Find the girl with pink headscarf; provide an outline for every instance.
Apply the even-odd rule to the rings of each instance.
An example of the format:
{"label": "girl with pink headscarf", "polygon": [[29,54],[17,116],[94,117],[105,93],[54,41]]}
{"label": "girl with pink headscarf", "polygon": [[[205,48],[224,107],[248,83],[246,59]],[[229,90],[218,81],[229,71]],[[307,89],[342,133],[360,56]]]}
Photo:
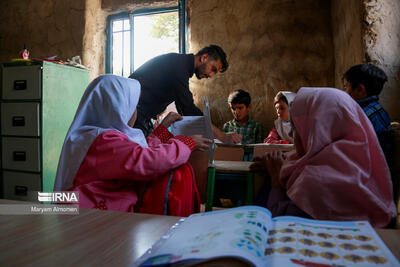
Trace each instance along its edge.
{"label": "girl with pink headscarf", "polygon": [[297,94],[291,109],[291,120],[293,124],[294,143],[296,150],[285,156],[278,152],[266,154],[262,159],[258,158],[251,168],[255,170],[266,169],[271,177],[272,188],[269,194],[266,206],[270,209],[274,216],[291,215],[310,216],[315,219],[328,220],[368,220],[375,227],[386,227],[396,213],[389,169],[373,128],[368,118],[356,102],[347,94],[340,90],[332,88],[301,88]]}

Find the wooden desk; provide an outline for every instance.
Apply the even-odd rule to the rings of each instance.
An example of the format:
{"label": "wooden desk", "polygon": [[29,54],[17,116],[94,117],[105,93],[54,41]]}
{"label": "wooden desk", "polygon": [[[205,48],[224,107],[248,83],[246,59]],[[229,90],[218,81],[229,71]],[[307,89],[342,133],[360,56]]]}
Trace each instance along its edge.
{"label": "wooden desk", "polygon": [[245,179],[246,185],[246,205],[250,205],[253,203],[254,193],[254,173],[250,172],[250,166],[253,162],[245,161],[226,161],[215,160],[210,164],[208,166],[207,194],[207,198],[205,207],[205,211],[212,211],[214,196],[215,186],[217,175],[228,174],[238,174],[241,176],[238,176],[241,181]]}
{"label": "wooden desk", "polygon": [[[243,150],[244,154],[243,160],[246,161],[252,161],[253,157],[258,156],[260,156],[267,152],[276,151],[281,151],[286,152],[294,150],[294,145],[292,144],[267,144],[263,143],[255,144],[232,144],[220,143],[216,143],[217,148],[223,148],[227,149],[232,148],[239,148]],[[227,159],[225,160],[229,160],[231,159]]]}
{"label": "wooden desk", "polygon": [[[217,151],[216,155],[218,160],[223,160],[238,161],[237,154],[238,156],[237,149],[247,150],[251,150],[251,155],[245,155],[242,160],[249,161],[254,157],[252,156],[263,155],[265,152],[277,150],[284,151],[290,151],[294,149],[294,145],[290,144],[258,144],[240,145],[234,144],[216,143],[217,147],[223,148],[224,152],[222,154],[230,153],[230,155],[225,158],[223,154],[220,158]],[[196,179],[196,183],[200,194],[201,203],[205,203],[207,198],[206,194],[207,188],[208,164],[208,153],[203,151],[194,151],[191,155],[189,162],[192,166],[194,170]],[[256,176],[255,179],[255,187],[256,189],[260,187],[263,181],[264,180]],[[235,151],[228,151],[230,147]]]}
{"label": "wooden desk", "polygon": [[[149,248],[172,226],[181,218],[177,217],[127,213],[121,212],[93,210],[80,208],[80,215],[0,215],[0,266],[125,266],[129,266]],[[26,204],[26,202],[20,202],[0,200],[0,204],[15,203]]]}
{"label": "wooden desk", "polygon": [[250,171],[249,167],[254,162],[240,161],[228,161],[214,160],[212,164],[209,164],[209,168],[210,167],[216,168],[217,171],[220,171],[228,173],[239,173],[246,174]]}
{"label": "wooden desk", "polygon": [[[178,221],[179,217],[127,213],[84,209],[80,209],[80,215],[0,215],[0,266],[67,266],[129,266],[139,257],[173,225]],[[400,260],[400,230],[378,230],[377,232],[396,257]],[[19,203],[27,203],[7,200],[0,200],[0,204]]]}
{"label": "wooden desk", "polygon": [[271,151],[277,150],[284,151],[290,151],[294,149],[294,145],[292,144],[268,144],[264,143],[254,144],[239,144],[219,143],[215,143],[217,147],[230,147],[249,148],[259,148],[261,147]]}

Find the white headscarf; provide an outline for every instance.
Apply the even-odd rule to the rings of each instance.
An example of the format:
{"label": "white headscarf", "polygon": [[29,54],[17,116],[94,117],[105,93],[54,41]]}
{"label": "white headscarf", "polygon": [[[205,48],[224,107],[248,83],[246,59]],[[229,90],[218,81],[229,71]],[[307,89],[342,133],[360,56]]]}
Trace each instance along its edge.
{"label": "white headscarf", "polygon": [[[287,121],[283,121],[279,118],[275,120],[274,124],[277,131],[281,139],[288,141],[293,144],[293,139],[291,135],[289,134],[291,130],[291,125],[290,120],[289,121],[290,116]],[[290,109],[292,103],[296,95],[296,93],[288,91],[281,91],[278,93],[282,93],[286,98],[288,102],[288,108]]]}
{"label": "white headscarf", "polygon": [[122,132],[132,141],[144,147],[148,146],[145,138],[141,130],[129,127],[127,124],[136,109],[140,94],[140,83],[136,80],[113,75],[102,75],[91,82],[84,93],[81,100],[74,119],[66,136],[60,158],[54,188],[55,191],[67,190],[73,186],[73,181],[80,166],[89,148],[98,135],[107,130],[116,130]]}

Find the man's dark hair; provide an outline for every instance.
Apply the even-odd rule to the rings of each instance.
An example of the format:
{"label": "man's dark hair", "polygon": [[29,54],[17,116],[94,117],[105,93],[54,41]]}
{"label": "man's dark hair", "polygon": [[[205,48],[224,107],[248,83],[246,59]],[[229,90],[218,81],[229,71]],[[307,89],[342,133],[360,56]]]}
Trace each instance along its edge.
{"label": "man's dark hair", "polygon": [[367,96],[379,95],[381,92],[385,83],[387,80],[387,76],[383,70],[378,67],[374,65],[369,63],[360,64],[353,66],[349,69],[346,72],[343,76],[351,85],[352,89],[356,88],[358,85],[362,84],[366,89]]}
{"label": "man's dark hair", "polygon": [[250,105],[251,101],[251,97],[249,93],[243,90],[239,89],[232,92],[230,94],[228,98],[228,103],[231,104],[243,104],[247,107]]}
{"label": "man's dark hair", "polygon": [[208,54],[213,60],[221,60],[222,66],[220,72],[224,72],[228,69],[229,65],[226,58],[226,55],[222,48],[216,45],[211,45],[201,49],[201,50],[197,52],[196,56],[200,56],[204,54]]}

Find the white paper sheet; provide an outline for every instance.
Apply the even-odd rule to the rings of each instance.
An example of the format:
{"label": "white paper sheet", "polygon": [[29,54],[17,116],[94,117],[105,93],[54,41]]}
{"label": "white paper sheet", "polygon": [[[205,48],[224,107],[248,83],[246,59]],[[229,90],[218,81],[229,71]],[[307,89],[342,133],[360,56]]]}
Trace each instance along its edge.
{"label": "white paper sheet", "polygon": [[[174,122],[171,126],[171,133],[174,135],[183,135],[187,136],[196,135],[201,135],[206,138],[213,140],[213,136],[211,122],[210,112],[208,99],[206,96],[204,100],[203,116],[182,116],[182,120]],[[213,143],[208,150],[209,156],[209,161],[212,162],[214,150],[215,148]]]}

